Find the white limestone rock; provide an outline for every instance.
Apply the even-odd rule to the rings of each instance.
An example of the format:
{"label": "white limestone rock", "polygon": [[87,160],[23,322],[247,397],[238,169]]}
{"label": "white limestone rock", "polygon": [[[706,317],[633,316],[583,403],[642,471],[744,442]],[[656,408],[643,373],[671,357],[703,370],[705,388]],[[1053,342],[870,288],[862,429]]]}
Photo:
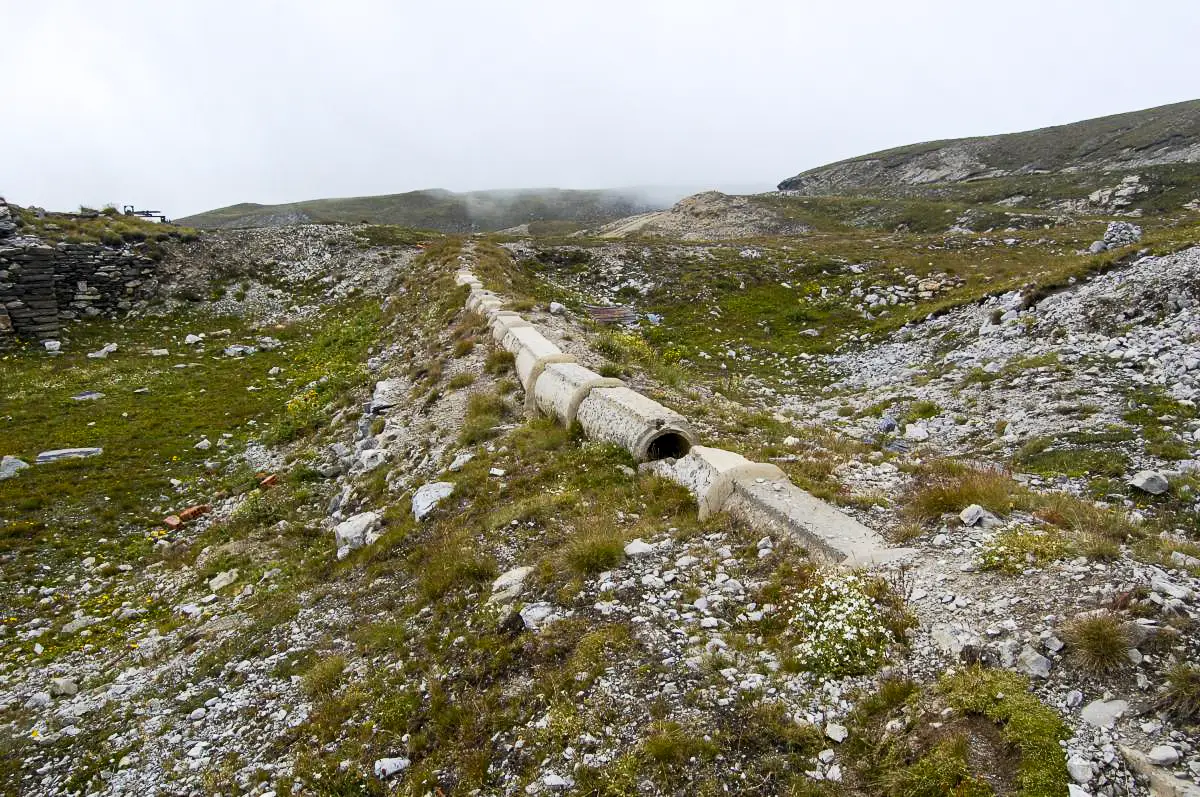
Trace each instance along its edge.
{"label": "white limestone rock", "polygon": [[453,494],[454,484],[450,482],[434,482],[423,485],[415,491],[412,500],[412,511],[415,519],[420,521],[427,517],[440,502]]}

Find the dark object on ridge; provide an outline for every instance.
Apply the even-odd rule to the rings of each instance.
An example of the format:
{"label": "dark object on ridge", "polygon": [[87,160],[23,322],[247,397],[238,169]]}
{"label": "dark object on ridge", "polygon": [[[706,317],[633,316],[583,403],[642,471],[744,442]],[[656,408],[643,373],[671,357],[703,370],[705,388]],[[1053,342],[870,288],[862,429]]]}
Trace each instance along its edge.
{"label": "dark object on ridge", "polygon": [[618,305],[606,306],[584,305],[584,309],[593,320],[603,325],[612,325],[616,324],[629,325],[637,323],[638,317],[637,313],[630,308]]}

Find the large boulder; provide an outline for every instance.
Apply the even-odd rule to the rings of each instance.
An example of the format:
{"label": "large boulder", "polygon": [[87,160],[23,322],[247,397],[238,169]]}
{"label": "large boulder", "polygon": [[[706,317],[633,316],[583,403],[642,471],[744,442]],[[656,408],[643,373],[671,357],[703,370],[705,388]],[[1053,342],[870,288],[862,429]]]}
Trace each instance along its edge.
{"label": "large boulder", "polygon": [[20,471],[30,467],[25,461],[13,456],[5,455],[0,461],[0,480],[4,480],[16,476]]}
{"label": "large boulder", "polygon": [[432,482],[424,485],[417,489],[412,498],[412,511],[415,519],[420,521],[427,517],[440,502],[451,495],[454,490],[454,484],[449,482]]}
{"label": "large boulder", "polygon": [[372,543],[380,536],[375,530],[379,520],[379,514],[373,511],[357,514],[338,524],[334,529],[338,558],[343,559],[353,550]]}

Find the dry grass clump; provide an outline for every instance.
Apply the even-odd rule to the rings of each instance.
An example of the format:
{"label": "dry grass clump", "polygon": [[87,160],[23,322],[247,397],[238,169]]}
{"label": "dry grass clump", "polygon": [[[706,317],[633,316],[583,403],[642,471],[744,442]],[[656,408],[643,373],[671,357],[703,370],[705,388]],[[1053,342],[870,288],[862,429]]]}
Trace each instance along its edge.
{"label": "dry grass clump", "polygon": [[1012,510],[1015,500],[1021,493],[1021,487],[1004,472],[979,469],[948,459],[931,462],[918,473],[914,484],[907,497],[905,512],[907,519],[916,522],[928,522],[936,520],[946,513],[957,513],[971,504],[977,504],[994,513],[1004,515]]}
{"label": "dry grass clump", "polygon": [[1067,624],[1064,630],[1065,641],[1070,645],[1069,656],[1080,669],[1093,676],[1109,675],[1129,664],[1128,651],[1131,646],[1131,640],[1125,622],[1112,613],[1099,613],[1076,618]]}
{"label": "dry grass clump", "polygon": [[1039,501],[1035,514],[1042,519],[1060,527],[1099,539],[1119,543],[1137,535],[1137,529],[1123,512],[1099,507],[1093,503],[1070,495],[1060,493],[1043,497]]}
{"label": "dry grass clump", "polygon": [[1200,719],[1200,667],[1190,664],[1178,664],[1168,673],[1166,690],[1158,703],[1158,707],[1179,720],[1190,721]]}

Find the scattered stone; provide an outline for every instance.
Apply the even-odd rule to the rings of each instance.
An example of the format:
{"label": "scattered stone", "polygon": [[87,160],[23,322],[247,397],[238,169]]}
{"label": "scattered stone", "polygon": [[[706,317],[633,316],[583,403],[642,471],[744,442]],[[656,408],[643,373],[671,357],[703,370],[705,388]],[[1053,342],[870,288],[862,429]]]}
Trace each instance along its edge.
{"label": "scattered stone", "polygon": [[206,437],[194,445],[194,449],[203,451],[211,449],[212,445],[211,441]]}
{"label": "scattered stone", "polygon": [[1129,704],[1122,700],[1095,700],[1084,707],[1081,713],[1081,719],[1090,725],[1103,728],[1113,728],[1117,721],[1129,709]]}
{"label": "scattered stone", "polygon": [[919,424],[907,424],[905,428],[905,438],[915,442],[919,442],[928,440],[930,436],[930,432],[926,426]]}
{"label": "scattered stone", "polygon": [[378,513],[371,511],[354,515],[335,527],[335,543],[337,547],[337,559],[343,559],[353,550],[372,543],[378,538],[374,531],[379,519]]}
{"label": "scattered stone", "polygon": [[1044,679],[1049,677],[1052,663],[1049,659],[1039,653],[1027,644],[1018,656],[1015,669],[1025,675]]}
{"label": "scattered stone", "polygon": [[645,542],[640,538],[636,538],[624,546],[624,552],[627,556],[634,557],[639,557],[654,553],[655,547]]}
{"label": "scattered stone", "polygon": [[1180,760],[1181,754],[1175,747],[1166,744],[1162,744],[1152,747],[1147,755],[1150,761],[1158,766],[1172,766]]}
{"label": "scattered stone", "polygon": [[981,524],[985,526],[994,525],[1000,521],[991,513],[978,504],[973,504],[962,510],[959,516],[961,521],[965,526],[972,527]]}
{"label": "scattered stone", "polygon": [[0,461],[0,481],[14,477],[21,471],[30,467],[26,462],[14,456],[6,455]]}
{"label": "scattered stone", "polygon": [[86,391],[75,395],[71,398],[76,401],[83,401],[98,400],[105,397],[105,393],[94,391]]}
{"label": "scattered stone", "polygon": [[45,451],[38,454],[36,460],[36,464],[45,464],[62,460],[71,459],[85,458],[97,456],[103,453],[103,448],[99,447],[86,447],[82,448],[71,448]]}
{"label": "scattered stone", "polygon": [[419,521],[427,517],[440,502],[454,493],[454,484],[450,482],[435,482],[426,484],[417,489],[412,498],[411,507],[414,518]]}
{"label": "scattered stone", "polygon": [[555,621],[558,617],[552,605],[546,602],[538,602],[525,606],[520,610],[519,615],[525,627],[530,630],[536,630]]}
{"label": "scattered stone", "polygon": [[90,359],[105,359],[109,354],[118,351],[118,346],[114,343],[108,343],[100,349],[94,352],[87,353],[86,357]]}
{"label": "scattered stone", "polygon": [[1078,755],[1074,755],[1069,758],[1067,762],[1068,773],[1075,782],[1081,784],[1086,784],[1090,782],[1094,776],[1095,772],[1095,768],[1091,761]]}
{"label": "scattered stone", "polygon": [[825,736],[837,743],[843,742],[848,736],[848,729],[842,725],[834,723],[828,723],[824,730]]}
{"label": "scattered stone", "polygon": [[79,688],[75,681],[66,677],[51,678],[49,692],[51,696],[72,696],[78,693]]}
{"label": "scattered stone", "polygon": [[62,344],[57,340],[47,340],[42,342],[44,348],[48,353],[55,354],[60,353]]}
{"label": "scattered stone", "polygon": [[1151,470],[1144,470],[1134,475],[1126,484],[1153,495],[1159,495],[1165,493],[1169,487],[1169,482],[1161,473]]}
{"label": "scattered stone", "polygon": [[208,585],[212,592],[218,592],[222,589],[231,585],[237,581],[239,577],[239,572],[236,568],[230,570],[221,572],[209,580]]}
{"label": "scattered stone", "polygon": [[559,791],[569,789],[574,786],[574,782],[571,778],[566,778],[554,772],[550,772],[543,776],[543,783],[548,790],[555,791]]}
{"label": "scattered stone", "polygon": [[403,403],[406,392],[404,382],[399,379],[388,379],[377,382],[369,408],[370,413],[377,414]]}
{"label": "scattered stone", "polygon": [[402,757],[391,757],[375,760],[373,767],[373,771],[376,777],[382,780],[388,778],[407,769],[411,764],[410,759]]}
{"label": "scattered stone", "polygon": [[566,306],[556,301],[549,302],[549,313],[556,315],[561,315],[565,314],[567,310]]}
{"label": "scattered stone", "polygon": [[510,603],[523,593],[524,583],[529,574],[533,572],[533,566],[522,566],[507,571],[495,579],[492,585],[492,593],[489,603],[500,604]]}

